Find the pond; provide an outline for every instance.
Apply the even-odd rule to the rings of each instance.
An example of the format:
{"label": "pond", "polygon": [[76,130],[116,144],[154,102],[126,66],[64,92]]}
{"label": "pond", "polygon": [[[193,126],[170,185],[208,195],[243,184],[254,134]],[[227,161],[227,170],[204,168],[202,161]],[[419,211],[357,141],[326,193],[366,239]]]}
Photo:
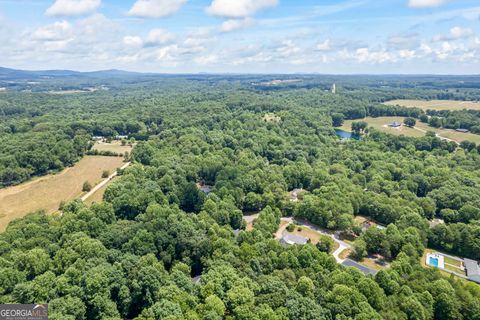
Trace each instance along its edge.
{"label": "pond", "polygon": [[335,132],[338,137],[343,140],[361,140],[361,138],[360,136],[353,133],[354,132],[347,131],[340,129],[335,129]]}

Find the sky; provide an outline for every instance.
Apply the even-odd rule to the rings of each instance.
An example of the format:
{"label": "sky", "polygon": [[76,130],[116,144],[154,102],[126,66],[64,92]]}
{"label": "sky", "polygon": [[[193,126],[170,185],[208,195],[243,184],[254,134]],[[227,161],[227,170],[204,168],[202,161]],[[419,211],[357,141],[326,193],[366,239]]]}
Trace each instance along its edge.
{"label": "sky", "polygon": [[55,0],[0,0],[0,66],[30,70],[65,69],[84,71],[119,69],[131,71],[169,73],[305,73],[340,74],[480,74],[480,0]]}

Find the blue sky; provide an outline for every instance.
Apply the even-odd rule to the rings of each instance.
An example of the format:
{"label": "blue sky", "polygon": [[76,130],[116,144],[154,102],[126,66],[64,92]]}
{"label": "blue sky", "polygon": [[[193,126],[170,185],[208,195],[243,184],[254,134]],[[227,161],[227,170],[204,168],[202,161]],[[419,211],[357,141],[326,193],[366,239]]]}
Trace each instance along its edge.
{"label": "blue sky", "polygon": [[71,69],[83,71],[114,68],[135,71],[178,73],[202,72],[221,73],[326,73],[334,74],[378,73],[480,74],[480,0],[472,0],[233,0],[0,0],[0,66],[27,69]]}

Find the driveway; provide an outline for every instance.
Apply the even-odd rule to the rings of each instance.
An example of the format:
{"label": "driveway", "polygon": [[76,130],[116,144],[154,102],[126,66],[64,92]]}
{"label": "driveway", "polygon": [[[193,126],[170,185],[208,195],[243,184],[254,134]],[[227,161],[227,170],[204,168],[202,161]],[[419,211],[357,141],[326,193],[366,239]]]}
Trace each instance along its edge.
{"label": "driveway", "polygon": [[287,218],[281,218],[281,225],[280,227],[275,234],[275,239],[279,240],[282,239],[284,231],[285,231],[288,226],[289,225],[293,222],[293,218],[289,217]]}
{"label": "driveway", "polygon": [[365,274],[366,275],[370,275],[368,274],[374,275],[379,271],[360,264],[350,259],[345,259],[341,264],[347,267],[353,267],[359,270]]}

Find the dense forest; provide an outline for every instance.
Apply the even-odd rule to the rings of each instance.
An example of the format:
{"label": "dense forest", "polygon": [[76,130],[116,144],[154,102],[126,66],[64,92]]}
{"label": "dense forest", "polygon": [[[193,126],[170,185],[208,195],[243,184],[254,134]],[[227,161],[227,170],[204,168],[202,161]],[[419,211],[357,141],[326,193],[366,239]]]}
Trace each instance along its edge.
{"label": "dense forest", "polygon": [[[459,147],[432,134],[419,138],[393,136],[372,130],[360,141],[342,141],[337,138],[332,124],[343,119],[358,119],[368,116],[399,115],[421,118],[423,111],[379,104],[392,98],[442,98],[449,91],[452,99],[479,99],[480,81],[476,77],[410,79],[403,77],[344,77],[323,77],[305,76],[304,82],[275,86],[265,84],[273,78],[267,76],[237,77],[192,76],[183,78],[149,79],[114,84],[110,90],[64,95],[36,92],[8,91],[0,94],[0,184],[6,186],[71,165],[90,149],[92,136],[130,135],[138,141],[131,155],[133,163],[106,190],[103,202],[89,207],[77,200],[63,206],[61,215],[32,214],[11,223],[0,237],[0,303],[49,303],[50,319],[259,319],[326,319],[439,319],[480,319],[480,285],[441,275],[438,270],[422,268],[420,259],[426,247],[480,260],[480,146]],[[356,260],[371,254],[381,254],[391,266],[372,276],[338,265],[333,257],[314,245],[284,246],[272,237],[284,215],[306,220],[319,227],[353,234]],[[364,232],[353,217],[363,215],[387,226],[383,229],[372,228]],[[243,214],[259,212],[252,231],[247,232]],[[288,191],[304,189],[301,201],[289,201]],[[328,91],[332,78],[340,88],[336,95]],[[441,217],[446,223],[430,227],[430,220]],[[472,126],[479,126],[478,115],[472,112]],[[211,186],[209,194],[198,188],[198,184]],[[51,91],[56,82],[42,85]]]}

